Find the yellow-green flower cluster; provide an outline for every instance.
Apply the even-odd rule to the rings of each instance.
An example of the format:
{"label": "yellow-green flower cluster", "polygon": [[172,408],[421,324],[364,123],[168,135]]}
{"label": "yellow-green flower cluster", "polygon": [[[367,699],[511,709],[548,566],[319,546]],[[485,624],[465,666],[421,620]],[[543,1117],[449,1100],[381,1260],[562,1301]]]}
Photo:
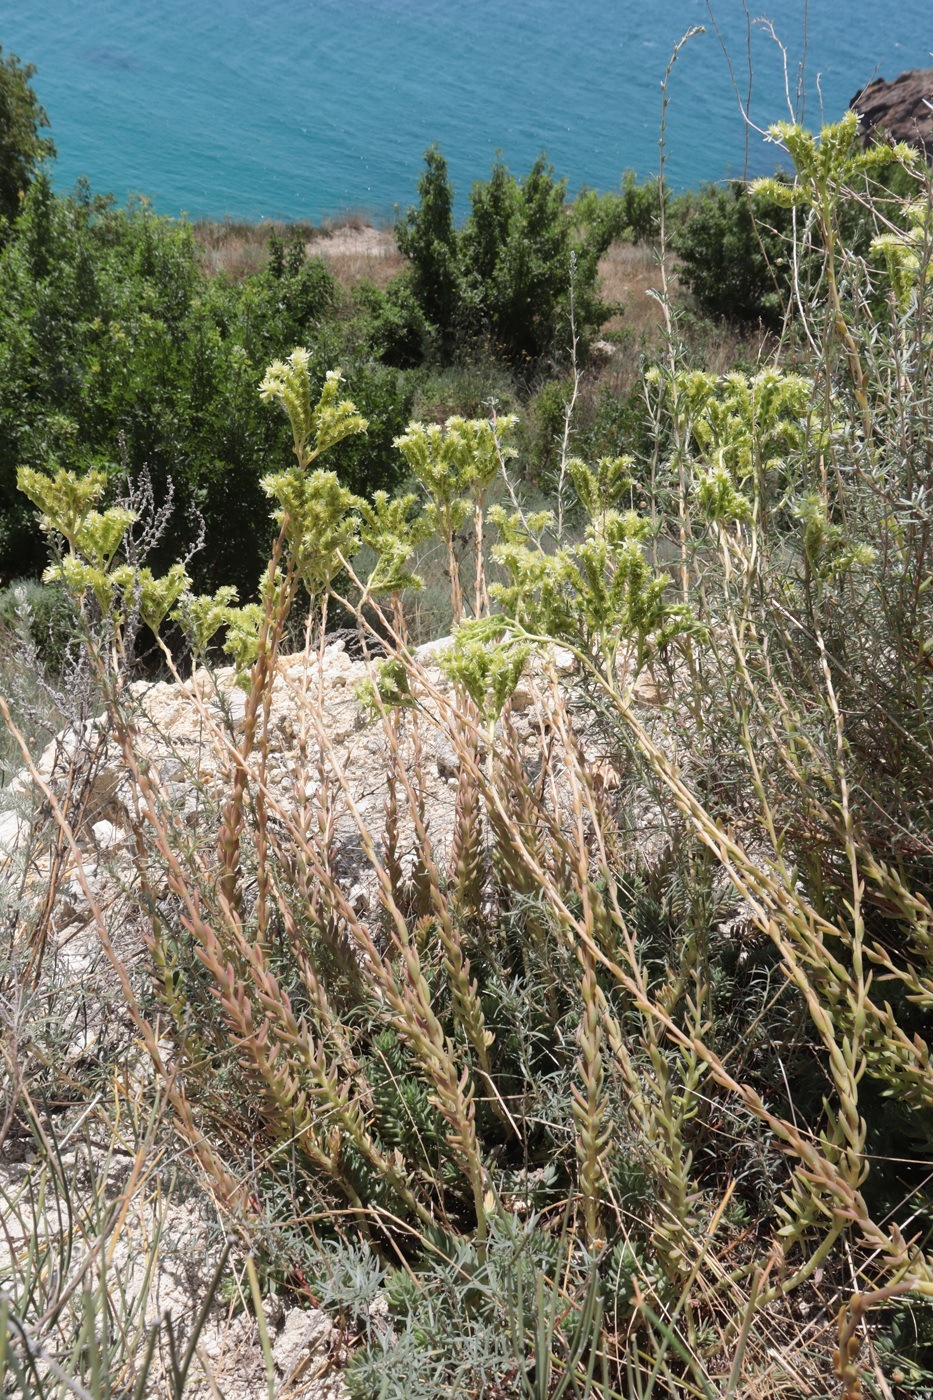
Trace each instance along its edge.
{"label": "yellow-green flower cluster", "polygon": [[260,386],[260,397],[266,402],[277,403],[286,412],[292,428],[295,452],[300,467],[306,467],[325,450],[351,435],[365,431],[369,425],[350,400],[339,399],[342,371],[337,368],[326,373],[324,386],[316,403],[312,403],[311,366],[309,351],[297,346],[285,361],[272,361]]}

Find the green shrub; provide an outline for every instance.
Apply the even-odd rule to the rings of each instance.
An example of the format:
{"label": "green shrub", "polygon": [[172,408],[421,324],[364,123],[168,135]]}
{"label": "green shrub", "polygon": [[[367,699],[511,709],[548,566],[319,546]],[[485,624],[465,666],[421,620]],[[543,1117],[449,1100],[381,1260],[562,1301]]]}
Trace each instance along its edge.
{"label": "green shrub", "polygon": [[[576,401],[567,434],[567,447],[571,455],[579,455],[588,460],[634,454],[637,462],[649,459],[652,451],[654,426],[641,383],[627,390],[598,380],[591,388],[585,380]],[[547,379],[529,398],[521,415],[519,442],[523,475],[547,492],[554,492],[559,475],[568,408],[573,390],[572,379]]]}
{"label": "green shrub", "polygon": [[[39,133],[49,126],[47,115],[29,84],[37,69],[32,64],[22,64],[17,56],[11,53],[4,54],[0,45],[0,220],[13,221],[19,214],[24,197],[42,162],[56,155],[52,139]],[[0,240],[4,236],[0,222]]]}
{"label": "green shrub", "polygon": [[404,272],[393,279],[383,291],[371,283],[364,283],[357,289],[356,300],[363,319],[362,334],[374,353],[384,364],[401,369],[415,368],[433,357],[436,339],[434,329],[418,299],[410,272]]}
{"label": "green shrub", "polygon": [[788,244],[791,227],[789,216],[776,213],[766,200],[751,193],[742,181],[734,181],[725,187],[708,186],[693,204],[692,211],[672,235],[671,244],[679,259],[678,275],[705,313],[735,321],[751,321],[773,326],[780,324],[790,287]]}
{"label": "green shrub", "polygon": [[530,397],[522,421],[521,447],[526,476],[540,484],[554,482],[558,473],[568,405],[572,392],[572,381],[565,379],[552,379],[544,382]]}
{"label": "green shrub", "polygon": [[555,179],[553,169],[541,156],[523,179],[517,180],[499,158],[488,181],[477,181],[470,192],[471,211],[462,228],[455,228],[452,215],[453,195],[444,158],[435,146],[425,154],[427,168],[419,187],[421,202],[396,224],[399,247],[413,263],[412,287],[426,317],[436,325],[447,353],[465,339],[487,344],[493,353],[522,368],[530,368],[549,355],[560,359],[568,355],[571,337],[571,282],[576,329],[583,339],[606,319],[610,309],[599,300],[596,289],[599,257],[620,230],[620,206],[597,204],[589,211],[599,215],[575,234],[573,212],[566,205],[566,181]]}
{"label": "green shrub", "polygon": [[625,227],[631,230],[632,239],[636,243],[651,241],[658,237],[660,226],[661,201],[663,197],[665,211],[670,205],[670,193],[666,185],[661,190],[658,180],[649,178],[640,184],[634,171],[625,170],[622,179],[622,191],[623,213]]}
{"label": "green shrub", "polygon": [[426,318],[449,337],[457,322],[460,294],[457,237],[453,217],[453,189],[448,176],[447,162],[436,144],[427,150],[424,158],[426,169],[419,182],[419,204],[397,222],[395,231],[399,249],[411,261],[413,290]]}
{"label": "green shrub", "polygon": [[[573,207],[574,216],[583,224],[605,228],[611,239],[625,238],[636,244],[656,240],[660,231],[661,195],[658,180],[650,178],[639,184],[635,171],[625,170],[622,177],[621,191],[600,195],[589,189],[582,190],[575,200]],[[670,194],[664,187],[664,209],[670,206]]]}
{"label": "green shrub", "polygon": [[655,442],[656,426],[653,422],[641,383],[637,383],[630,389],[621,391],[610,385],[597,385],[595,391],[584,395],[575,423],[574,451],[588,460],[632,454],[637,462],[649,462]]}
{"label": "green shrub", "polygon": [[[0,367],[6,388],[0,406],[0,575],[39,573],[47,551],[14,486],[17,467],[105,465],[116,491],[125,477],[147,470],[158,502],[174,491],[174,508],[155,560],[165,562],[187,553],[204,524],[205,546],[191,566],[201,588],[232,582],[246,598],[255,588],[271,539],[259,480],[266,461],[287,449],[287,430],[261,410],[253,387],[264,365],[300,340],[317,347],[318,372],[340,359],[373,425],[366,447],[356,447],[338,463],[354,487],[392,486],[400,466],[390,444],[406,423],[412,395],[395,371],[374,361],[370,345],[346,355],[340,288],[322,260],[306,256],[303,240],[294,239],[258,273],[236,284],[202,274],[191,226],[156,216],[143,202],[121,209],[81,187],[74,198],[57,198],[43,175],[31,187],[13,235],[0,253]],[[387,296],[377,335],[388,348],[403,344],[404,291]]]}
{"label": "green shrub", "polygon": [[47,668],[55,675],[61,671],[68,646],[74,635],[74,612],[67,594],[60,585],[39,583],[30,579],[19,579],[0,591],[0,635],[9,646],[25,620],[31,642]]}
{"label": "green shrub", "polygon": [[519,397],[514,377],[508,366],[477,353],[452,365],[426,365],[413,377],[415,385],[414,414],[419,418],[441,423],[452,416],[475,418],[486,416],[494,406],[497,411],[513,412],[517,410]]}

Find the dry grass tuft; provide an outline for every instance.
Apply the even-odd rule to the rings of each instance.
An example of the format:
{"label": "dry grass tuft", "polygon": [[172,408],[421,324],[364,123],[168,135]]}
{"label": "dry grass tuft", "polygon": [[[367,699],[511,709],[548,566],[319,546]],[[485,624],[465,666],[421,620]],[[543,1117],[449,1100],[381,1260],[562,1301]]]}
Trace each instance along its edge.
{"label": "dry grass tuft", "polygon": [[[605,300],[623,307],[602,326],[602,335],[621,336],[627,344],[651,360],[661,354],[665,333],[663,309],[654,294],[661,289],[661,274],[658,249],[654,244],[615,242],[600,261],[600,291]],[[687,315],[681,318],[680,329],[687,357],[711,374],[724,374],[739,364],[757,364],[766,361],[774,352],[778,343],[773,335],[752,327]],[[639,355],[614,356],[590,387],[600,383],[623,395],[630,390],[640,372]],[[674,254],[668,254],[666,266],[668,289],[673,301],[681,306],[689,300],[677,277],[677,266]]]}
{"label": "dry grass tuft", "polygon": [[[652,244],[634,244],[618,241],[611,245],[599,262],[600,293],[606,301],[624,304],[624,313],[611,317],[603,327],[604,332],[624,330],[639,338],[657,339],[663,327],[663,319],[660,305],[649,293],[660,287],[659,250]],[[668,258],[668,272],[673,292],[678,287]]]}
{"label": "dry grass tuft", "polygon": [[405,268],[407,259],[398,251],[393,230],[352,222],[331,228],[323,227],[307,245],[309,253],[323,258],[337,279],[345,286],[354,286],[366,279],[383,288]]}
{"label": "dry grass tuft", "polygon": [[204,269],[211,275],[223,275],[237,283],[261,270],[267,261],[269,237],[274,231],[287,243],[297,235],[304,239],[308,254],[323,258],[339,282],[349,288],[367,279],[382,288],[404,268],[405,260],[398,250],[391,229],[378,227],[362,214],[350,214],[341,220],[326,220],[319,226],[307,222],[290,223],[268,220],[255,223],[239,220],[198,220],[192,228],[202,251]]}

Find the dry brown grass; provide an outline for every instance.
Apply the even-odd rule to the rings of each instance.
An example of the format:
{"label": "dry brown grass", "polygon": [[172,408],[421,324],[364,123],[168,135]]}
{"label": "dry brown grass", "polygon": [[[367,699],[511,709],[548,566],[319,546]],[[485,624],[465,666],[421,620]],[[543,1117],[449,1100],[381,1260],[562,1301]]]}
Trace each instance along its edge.
{"label": "dry brown grass", "polygon": [[287,242],[297,234],[304,240],[308,254],[323,258],[339,282],[348,288],[368,279],[383,288],[406,264],[398,250],[391,229],[377,227],[361,215],[351,214],[341,221],[329,220],[318,226],[302,222],[291,224],[269,220],[256,223],[229,219],[220,221],[200,220],[194,223],[194,235],[202,251],[202,266],[211,275],[223,274],[234,281],[241,281],[260,270],[267,260],[269,235],[274,231]]}
{"label": "dry brown grass", "polygon": [[365,279],[383,287],[405,267],[407,261],[399,251],[392,230],[352,220],[347,223],[319,230],[307,245],[309,253],[323,258],[337,279],[345,286],[354,286]]}
{"label": "dry brown grass", "polygon": [[[661,272],[658,249],[654,244],[613,243],[599,263],[600,293],[606,301],[621,304],[622,310],[607,321],[602,328],[603,335],[622,332],[633,349],[650,357],[659,353],[664,337],[663,307],[651,293],[661,289]],[[773,336],[756,328],[736,326],[726,322],[714,322],[705,317],[687,318],[680,322],[680,332],[688,358],[712,374],[726,373],[740,363],[758,363],[771,355],[777,344]],[[632,387],[632,368],[637,367],[638,356],[624,355],[628,368],[620,367],[618,352],[600,379],[619,382],[614,384],[622,393]],[[669,253],[666,268],[669,293],[675,306],[689,308],[689,300],[677,277],[675,256]]]}
{"label": "dry brown grass", "polygon": [[260,270],[267,260],[269,234],[274,230],[284,237],[292,226],[271,220],[255,223],[243,220],[224,219],[220,221],[212,220],[197,220],[193,226],[194,236],[202,251],[202,267],[211,275],[223,274],[234,281],[240,281]]}
{"label": "dry brown grass", "polygon": [[[657,248],[653,244],[614,242],[602,258],[599,265],[600,293],[607,302],[624,304],[624,313],[611,317],[602,328],[606,332],[624,329],[637,338],[655,339],[662,329],[662,314],[660,304],[648,293],[660,287],[660,268]],[[668,273],[672,292],[678,289],[669,258]]]}

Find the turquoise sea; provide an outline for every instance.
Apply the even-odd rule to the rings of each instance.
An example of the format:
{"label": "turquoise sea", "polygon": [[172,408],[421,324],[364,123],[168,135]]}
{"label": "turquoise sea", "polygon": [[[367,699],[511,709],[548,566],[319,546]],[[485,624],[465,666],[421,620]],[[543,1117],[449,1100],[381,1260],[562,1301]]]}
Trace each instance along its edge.
{"label": "turquoise sea", "polygon": [[54,181],[64,190],[85,173],[95,190],[147,194],[162,213],[207,216],[314,218],[360,209],[383,218],[414,199],[423,149],[436,140],[447,156],[461,209],[472,180],[486,174],[497,149],[517,174],[543,149],[572,186],[616,187],[626,166],[645,176],[658,171],[662,76],[676,42],[691,25],[706,26],[682,51],[669,84],[668,176],[677,187],[774,167],[774,152],[742,120],[740,98],[759,127],[788,114],[787,94],[810,125],[840,115],[854,92],[872,77],[933,64],[932,0],[773,0],[768,12],[785,53],[761,24],[749,24],[760,0],[714,0],[712,21],[704,0],[388,0],[18,0],[0,0],[0,44],[39,66],[35,86],[51,117],[59,152]]}

